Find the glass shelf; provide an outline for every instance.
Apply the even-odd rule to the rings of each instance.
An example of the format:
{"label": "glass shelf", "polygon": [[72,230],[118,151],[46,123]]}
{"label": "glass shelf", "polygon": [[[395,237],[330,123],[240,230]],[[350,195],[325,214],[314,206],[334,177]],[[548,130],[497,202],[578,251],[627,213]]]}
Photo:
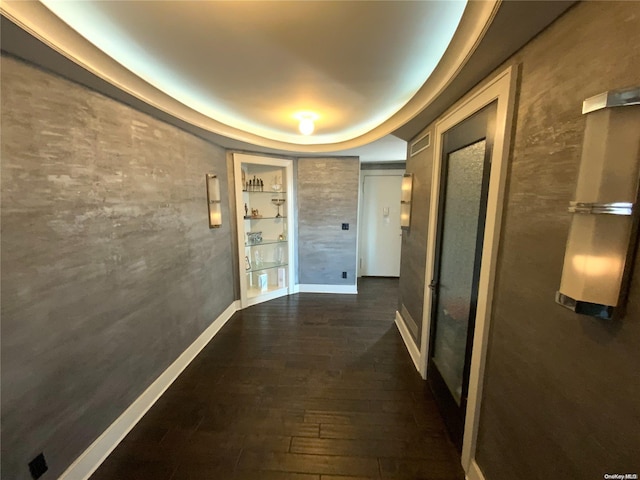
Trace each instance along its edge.
{"label": "glass shelf", "polygon": [[285,267],[289,264],[287,263],[267,262],[263,262],[261,267],[252,266],[252,268],[250,269],[245,270],[245,273],[249,274],[249,273],[261,271],[268,270],[281,267]]}
{"label": "glass shelf", "polygon": [[277,191],[271,190],[257,191],[243,190],[243,193],[258,194],[269,194],[273,195],[278,194],[285,194],[288,192],[284,191]]}
{"label": "glass shelf", "polygon": [[251,243],[245,243],[245,247],[254,247],[262,245],[276,244],[281,243],[287,243],[287,240],[271,239],[264,239],[262,242],[250,244]]}
{"label": "glass shelf", "polygon": [[244,220],[253,220],[255,221],[259,220],[278,219],[285,219],[288,217],[282,216],[278,217],[272,216],[274,217],[266,217],[262,216],[264,217],[244,217]]}

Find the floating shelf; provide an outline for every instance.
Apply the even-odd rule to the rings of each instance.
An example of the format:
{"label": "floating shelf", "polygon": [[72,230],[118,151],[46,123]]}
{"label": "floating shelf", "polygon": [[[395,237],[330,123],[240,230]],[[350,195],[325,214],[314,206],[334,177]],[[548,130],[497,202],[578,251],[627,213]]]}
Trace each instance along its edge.
{"label": "floating shelf", "polygon": [[248,274],[250,273],[263,271],[272,269],[280,267],[287,267],[288,263],[284,262],[285,263],[269,262],[264,262],[263,261],[262,266],[258,267],[252,266],[252,268],[244,271]]}
{"label": "floating shelf", "polygon": [[280,243],[281,244],[286,244],[288,240],[270,239],[266,239],[262,241],[262,242],[250,244],[249,243],[245,243],[245,247],[255,247],[263,245],[276,244]]}

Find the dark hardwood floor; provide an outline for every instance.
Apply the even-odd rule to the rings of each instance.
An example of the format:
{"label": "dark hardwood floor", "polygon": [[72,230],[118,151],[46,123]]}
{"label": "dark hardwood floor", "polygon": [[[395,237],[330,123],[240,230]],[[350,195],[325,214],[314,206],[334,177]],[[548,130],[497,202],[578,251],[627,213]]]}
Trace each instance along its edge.
{"label": "dark hardwood floor", "polygon": [[398,279],[365,278],[359,283],[359,295],[300,294],[278,299],[237,312],[92,476],[91,480],[136,479],[172,480],[193,479],[302,480],[375,479],[385,478],[451,480],[464,478],[456,450],[448,438],[433,399],[411,362],[394,322],[398,293]]}

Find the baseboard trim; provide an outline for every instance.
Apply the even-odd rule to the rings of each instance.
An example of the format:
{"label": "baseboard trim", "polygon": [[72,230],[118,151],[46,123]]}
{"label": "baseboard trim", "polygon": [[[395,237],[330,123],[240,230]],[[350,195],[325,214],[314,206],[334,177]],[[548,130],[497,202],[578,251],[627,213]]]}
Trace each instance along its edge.
{"label": "baseboard trim", "polygon": [[63,480],[87,480],[123,439],[197,355],[219,331],[240,307],[240,301],[234,301],[144,392],[80,455],[58,479]]}
{"label": "baseboard trim", "polygon": [[420,373],[420,352],[418,347],[414,341],[407,327],[403,318],[400,313],[396,310],[395,322],[407,349],[413,361],[416,370]]}
{"label": "baseboard trim", "polygon": [[357,294],[357,285],[333,285],[311,284],[298,284],[298,291],[301,293],[321,293],[344,294]]}
{"label": "baseboard trim", "polygon": [[255,297],[248,298],[244,307],[245,308],[262,303],[284,296],[291,294],[286,288],[282,288],[277,290],[266,293],[261,294]]}
{"label": "baseboard trim", "polygon": [[485,480],[485,478],[483,474],[475,460],[476,459],[472,459],[467,472],[466,473],[466,480]]}

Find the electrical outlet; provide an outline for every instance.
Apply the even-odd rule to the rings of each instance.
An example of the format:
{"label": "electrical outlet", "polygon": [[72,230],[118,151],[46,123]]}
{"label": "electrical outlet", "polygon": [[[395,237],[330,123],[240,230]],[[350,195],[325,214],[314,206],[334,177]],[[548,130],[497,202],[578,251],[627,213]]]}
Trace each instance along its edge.
{"label": "electrical outlet", "polygon": [[347,278],[347,273],[348,272],[344,271],[342,273],[342,278],[345,279]]}
{"label": "electrical outlet", "polygon": [[36,480],[42,476],[48,469],[48,467],[43,453],[40,453],[28,464],[31,475],[34,480]]}
{"label": "electrical outlet", "polygon": [[347,223],[342,223],[342,230],[349,230],[349,224]]}

